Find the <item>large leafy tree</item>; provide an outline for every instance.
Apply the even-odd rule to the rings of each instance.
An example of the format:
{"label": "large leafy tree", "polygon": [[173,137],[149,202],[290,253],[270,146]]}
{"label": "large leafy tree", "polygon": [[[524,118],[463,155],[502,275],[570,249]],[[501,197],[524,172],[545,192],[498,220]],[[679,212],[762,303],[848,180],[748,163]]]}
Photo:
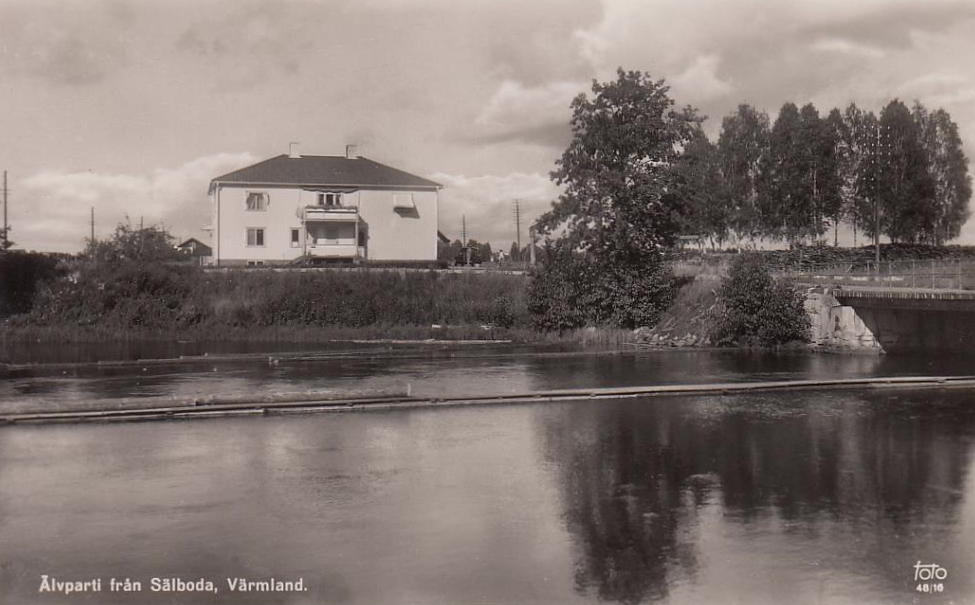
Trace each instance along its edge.
{"label": "large leafy tree", "polygon": [[880,143],[877,152],[877,196],[880,206],[880,228],[895,242],[931,242],[938,223],[938,214],[934,199],[935,195],[934,180],[928,170],[928,158],[920,139],[920,130],[909,109],[900,101],[895,99],[884,108],[880,117]]}
{"label": "large leafy tree", "polygon": [[784,238],[791,242],[797,242],[808,230],[806,207],[807,201],[803,184],[803,168],[801,154],[801,121],[798,107],[790,102],[783,105],[771,129],[768,152],[762,159],[758,185],[758,203],[761,219],[762,235],[773,238]]}
{"label": "large leafy tree", "polygon": [[852,226],[855,242],[858,228],[869,225],[872,231],[873,219],[873,172],[879,129],[878,120],[872,112],[863,111],[856,104],[852,103],[841,113],[837,108],[831,111],[828,121],[835,134],[835,153],[837,160],[837,174],[839,185],[840,207],[838,215]]}
{"label": "large leafy tree", "polygon": [[710,241],[712,249],[727,238],[732,207],[729,203],[729,192],[721,167],[721,161],[716,146],[708,140],[703,130],[699,130],[687,144],[676,168],[677,175],[676,194],[681,204],[682,231],[688,234],[694,234],[707,237]]}
{"label": "large leafy tree", "polygon": [[800,110],[800,128],[799,153],[802,183],[801,189],[806,215],[806,228],[804,236],[815,238],[820,236],[827,231],[828,222],[835,220],[841,206],[840,185],[836,154],[835,155],[837,136],[829,121],[821,119],[817,110],[813,104],[809,103]]}
{"label": "large leafy tree", "polygon": [[[536,232],[551,239],[546,261],[533,278],[531,307],[540,327],[559,330],[585,324],[611,323],[623,327],[653,324],[672,294],[672,276],[661,262],[660,248],[674,243],[685,211],[679,192],[678,160],[704,120],[691,107],[677,110],[662,80],[653,80],[647,73],[619,70],[615,81],[605,83],[593,82],[591,98],[582,93],[571,102],[573,138],[550,177],[565,191],[535,223]],[[576,301],[567,307],[565,301]]]}
{"label": "large leafy tree", "polygon": [[921,103],[916,102],[912,111],[928,161],[928,173],[933,182],[933,203],[935,216],[933,230],[926,239],[939,244],[958,236],[961,228],[969,216],[969,203],[972,193],[972,183],[968,171],[968,162],[963,150],[957,126],[943,108],[930,113]]}
{"label": "large leafy tree", "polygon": [[726,186],[729,226],[739,238],[748,237],[752,239],[766,231],[758,201],[758,188],[761,163],[768,151],[770,132],[768,115],[747,104],[740,104],[736,112],[723,118],[717,148],[720,167]]}
{"label": "large leafy tree", "polygon": [[676,111],[663,80],[653,80],[647,73],[619,69],[616,80],[606,83],[592,82],[592,98],[582,93],[573,100],[571,126],[574,137],[550,176],[565,190],[549,211],[538,219],[535,226],[541,235],[560,235],[576,249],[593,253],[598,259],[608,262],[653,251],[673,242],[679,227],[674,206],[674,167],[684,146],[692,137],[702,118],[690,107]]}

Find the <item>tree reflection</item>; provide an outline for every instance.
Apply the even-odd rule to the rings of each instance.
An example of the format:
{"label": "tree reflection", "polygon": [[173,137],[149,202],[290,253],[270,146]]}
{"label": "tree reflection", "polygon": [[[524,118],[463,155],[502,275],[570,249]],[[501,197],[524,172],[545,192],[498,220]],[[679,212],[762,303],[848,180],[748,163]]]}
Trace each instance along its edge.
{"label": "tree reflection", "polygon": [[[576,591],[604,600],[630,604],[665,599],[676,577],[693,578],[699,568],[695,530],[702,505],[717,503],[730,523],[747,524],[774,515],[786,522],[784,532],[816,532],[824,521],[840,521],[850,535],[884,532],[899,536],[931,515],[942,519],[953,514],[961,500],[969,452],[965,441],[945,438],[974,430],[975,413],[955,395],[924,393],[903,396],[812,393],[801,395],[697,398],[574,404],[546,410],[542,426],[544,447],[563,497],[565,522],[577,546]],[[868,574],[891,573],[884,552],[855,563],[874,567],[863,571]]]}

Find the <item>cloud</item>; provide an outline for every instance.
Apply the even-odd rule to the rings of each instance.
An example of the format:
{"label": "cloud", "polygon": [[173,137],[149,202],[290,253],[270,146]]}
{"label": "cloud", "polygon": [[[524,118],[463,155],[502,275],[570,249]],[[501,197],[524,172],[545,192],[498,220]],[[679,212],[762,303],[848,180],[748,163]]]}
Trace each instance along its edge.
{"label": "cloud", "polygon": [[128,36],[133,24],[132,12],[127,6],[116,2],[96,0],[82,4],[59,4],[54,11],[33,12],[23,9],[28,5],[18,4],[6,5],[0,15],[4,26],[0,67],[4,72],[33,76],[66,86],[90,86],[101,82],[129,64]]}
{"label": "cloud", "polygon": [[67,173],[47,170],[23,179],[20,184],[24,197],[31,200],[30,208],[11,218],[18,247],[72,252],[81,249],[89,232],[90,208],[95,208],[96,237],[103,237],[113,232],[116,225],[126,219],[164,225],[179,238],[202,235],[200,229],[209,222],[210,209],[206,192],[209,181],[214,177],[255,161],[251,153],[221,153],[195,159],[175,168],[159,168],[148,174],[113,174],[90,172]]}
{"label": "cloud", "polygon": [[504,80],[474,120],[474,140],[487,143],[514,141],[533,143],[545,146],[564,147],[569,138],[570,103],[575,96],[586,89],[586,83],[560,81],[552,82],[542,86],[528,87],[517,81]]}
{"label": "cloud", "polygon": [[816,41],[810,45],[811,50],[822,52],[837,53],[845,55],[855,55],[868,58],[877,59],[883,58],[886,54],[882,49],[869,45],[855,42],[840,38],[823,38]]}
{"label": "cloud", "polygon": [[218,88],[236,91],[249,88],[279,75],[292,75],[299,72],[303,57],[325,40],[315,40],[315,25],[320,19],[301,15],[294,4],[273,4],[250,2],[242,2],[234,5],[232,10],[222,11],[187,28],[176,38],[175,47],[177,51],[207,65]]}
{"label": "cloud", "polygon": [[432,179],[444,185],[440,200],[440,230],[452,240],[461,238],[462,217],[466,217],[468,237],[484,242],[491,242],[494,247],[502,246],[506,249],[516,237],[513,201],[519,200],[522,212],[521,225],[523,246],[527,241],[528,227],[537,217],[547,210],[560,193],[559,189],[547,176],[536,173],[514,172],[503,176],[494,175],[470,176],[439,173],[431,175]]}
{"label": "cloud", "polygon": [[670,80],[673,90],[683,99],[695,99],[698,103],[727,95],[735,88],[729,81],[721,79],[717,74],[720,58],[714,54],[708,54],[696,58],[687,69]]}
{"label": "cloud", "polygon": [[903,96],[910,99],[919,99],[928,104],[938,107],[961,105],[966,105],[975,99],[975,82],[968,76],[958,72],[943,71],[923,75],[908,81],[899,88],[898,93]]}

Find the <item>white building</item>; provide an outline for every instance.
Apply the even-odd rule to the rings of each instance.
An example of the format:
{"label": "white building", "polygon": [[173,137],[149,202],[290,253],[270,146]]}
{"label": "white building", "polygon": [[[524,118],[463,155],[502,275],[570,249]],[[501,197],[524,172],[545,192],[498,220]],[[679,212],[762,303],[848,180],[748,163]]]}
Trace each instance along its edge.
{"label": "white building", "polygon": [[437,257],[439,184],[354,154],[354,147],[348,146],[346,156],[301,156],[292,144],[292,153],[283,154],[213,179],[210,185],[213,264],[222,266],[248,264],[284,264],[302,257],[358,261],[435,261]]}

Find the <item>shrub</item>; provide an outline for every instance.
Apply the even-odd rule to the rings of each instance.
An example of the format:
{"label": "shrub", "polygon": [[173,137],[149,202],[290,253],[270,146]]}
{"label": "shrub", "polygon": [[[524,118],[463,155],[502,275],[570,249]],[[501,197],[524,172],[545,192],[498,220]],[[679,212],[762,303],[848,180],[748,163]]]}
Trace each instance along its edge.
{"label": "shrub", "polygon": [[548,246],[545,251],[543,265],[533,274],[529,290],[528,310],[532,313],[533,326],[542,331],[562,331],[589,325],[609,325],[630,329],[639,326],[652,326],[671,302],[675,292],[675,280],[672,273],[656,254],[638,254],[601,263],[590,256],[570,250],[567,244],[560,242]]}
{"label": "shrub", "polygon": [[54,255],[17,251],[0,252],[0,317],[29,312],[35,297],[45,281],[52,280],[63,274],[63,270],[59,265],[58,259]]}
{"label": "shrub", "polygon": [[528,309],[531,314],[533,326],[537,329],[548,332],[562,331],[585,326],[589,319],[588,311],[592,305],[592,301],[587,299],[587,289],[594,287],[591,279],[594,275],[594,268],[588,258],[575,253],[562,243],[548,245],[544,252],[544,263],[532,274],[528,295]]}
{"label": "shrub", "polygon": [[734,260],[719,291],[719,303],[718,318],[712,338],[716,343],[771,346],[793,341],[808,341],[810,322],[805,312],[803,296],[787,282],[777,282],[771,275],[758,255],[743,255]]}

